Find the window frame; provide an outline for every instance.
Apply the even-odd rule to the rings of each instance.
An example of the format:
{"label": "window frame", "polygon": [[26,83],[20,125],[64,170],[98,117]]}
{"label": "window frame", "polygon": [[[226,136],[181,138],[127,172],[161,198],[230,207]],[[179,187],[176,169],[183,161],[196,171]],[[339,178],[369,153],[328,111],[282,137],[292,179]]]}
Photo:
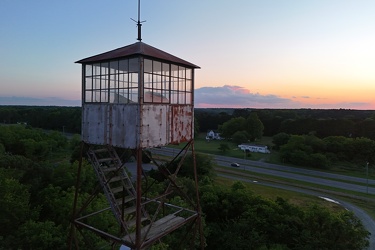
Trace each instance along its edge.
{"label": "window frame", "polygon": [[[122,58],[107,61],[84,64],[83,70],[83,103],[119,103],[123,104],[140,103],[140,98],[139,94],[142,94],[143,103],[148,104],[170,104],[191,105],[193,102],[193,77],[194,69],[168,62],[146,57],[136,56],[137,57]],[[143,80],[143,86],[139,86],[139,80]],[[141,63],[145,66],[141,69]]]}

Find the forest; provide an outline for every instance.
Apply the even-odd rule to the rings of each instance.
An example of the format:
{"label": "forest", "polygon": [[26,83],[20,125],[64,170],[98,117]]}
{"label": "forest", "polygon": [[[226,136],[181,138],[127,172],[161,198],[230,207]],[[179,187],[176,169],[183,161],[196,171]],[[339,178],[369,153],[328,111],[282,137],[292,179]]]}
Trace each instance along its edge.
{"label": "forest", "polygon": [[[256,113],[264,127],[263,136],[267,136],[271,137],[282,132],[293,135],[300,135],[312,133],[321,139],[328,136],[340,136],[356,138],[364,137],[375,141],[375,111],[371,110],[327,109],[220,109],[211,108],[209,109],[195,109],[196,129],[200,132],[206,132],[209,130],[218,130],[220,125],[234,118],[242,117],[246,118],[252,113]],[[58,131],[79,134],[81,127],[81,107],[75,107],[37,106],[0,106],[0,123],[7,124],[26,123],[36,128],[49,129]]]}
{"label": "forest", "polygon": [[[78,135],[68,139],[59,132],[49,132],[23,125],[0,125],[0,222],[2,226],[0,230],[0,249],[67,249],[76,175],[78,162],[72,157],[74,150],[80,142]],[[240,182],[236,182],[229,187],[222,186],[215,182],[212,159],[197,154],[197,167],[199,171],[201,203],[204,216],[206,249],[246,249],[250,246],[255,249],[363,249],[368,243],[368,234],[362,224],[351,212],[344,210],[334,212],[314,204],[307,207],[296,206],[281,198],[270,200],[260,197],[247,188]],[[83,196],[87,195],[98,185],[93,169],[86,161],[83,165],[83,184],[80,191]],[[95,225],[100,224],[112,232],[117,224],[109,214],[104,214],[91,223]],[[192,180],[192,169],[188,159],[182,168],[187,190]],[[176,240],[172,234],[160,243],[152,249],[176,249],[172,246]],[[93,237],[94,249],[110,249],[102,238]],[[92,206],[92,210],[107,206],[105,198],[101,196]],[[159,185],[163,185],[163,181],[157,179],[158,173],[149,176],[159,181]],[[82,245],[80,249],[90,249]]]}
{"label": "forest", "polygon": [[[313,109],[212,109],[195,109],[195,116],[200,132],[206,132],[209,130],[217,130],[218,126],[228,121],[233,118],[240,117],[247,118],[251,112],[255,112],[264,126],[263,136],[272,136],[282,132],[296,135],[307,134],[313,131],[320,138],[328,136],[337,136],[364,137],[375,140],[375,111],[371,110],[359,110],[337,109],[327,110]],[[50,129],[60,131],[79,134],[81,127],[81,107],[33,106],[0,106],[0,123],[9,124],[22,123],[26,123],[36,128]]]}
{"label": "forest", "polygon": [[[281,130],[287,132],[280,132],[272,136],[272,140],[265,146],[273,151],[273,155],[277,154],[276,163],[315,168],[326,169],[338,166],[351,167],[349,168],[360,170],[363,165],[373,165],[375,162],[375,141],[365,136],[371,133],[356,133],[358,137],[350,135],[345,136],[337,132],[345,126],[345,121],[341,126],[337,123],[335,128],[328,126],[326,122],[321,120],[315,121],[310,123],[321,123],[322,128],[326,129],[324,133],[313,130],[321,127],[309,127],[308,121],[301,121],[298,126],[298,122],[286,121],[288,129]],[[232,118],[217,127],[221,140],[220,149],[224,154],[232,148],[227,144],[230,144],[235,147],[243,143],[257,144],[263,137],[263,132],[266,128],[256,112],[251,112],[246,118],[241,116]],[[374,120],[371,118],[366,118],[366,123],[370,124]],[[358,131],[362,123],[358,122],[355,129]],[[248,156],[251,156],[250,152],[246,152]],[[308,127],[301,133],[298,132]]]}
{"label": "forest", "polygon": [[218,130],[220,125],[228,121],[233,118],[241,117],[246,118],[252,113],[256,113],[264,127],[263,136],[273,136],[282,132],[289,134],[297,135],[308,134],[312,132],[319,138],[330,136],[359,137],[365,137],[369,139],[375,140],[375,111],[371,110],[358,110],[336,109],[332,110],[308,109],[195,109],[195,116],[201,132],[205,132],[209,130]]}

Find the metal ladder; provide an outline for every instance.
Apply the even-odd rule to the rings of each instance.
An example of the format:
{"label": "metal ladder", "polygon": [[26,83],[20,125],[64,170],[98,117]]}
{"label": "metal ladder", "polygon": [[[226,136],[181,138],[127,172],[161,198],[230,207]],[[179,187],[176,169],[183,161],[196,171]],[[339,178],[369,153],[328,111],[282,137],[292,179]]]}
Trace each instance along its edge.
{"label": "metal ladder", "polygon": [[[136,191],[127,172],[126,167],[122,163],[115,149],[111,146],[108,145],[98,149],[89,148],[87,154],[92,164],[105,194],[110,205],[110,207],[118,222],[128,235],[136,223]],[[149,220],[149,217],[144,209],[142,209],[142,221]]]}

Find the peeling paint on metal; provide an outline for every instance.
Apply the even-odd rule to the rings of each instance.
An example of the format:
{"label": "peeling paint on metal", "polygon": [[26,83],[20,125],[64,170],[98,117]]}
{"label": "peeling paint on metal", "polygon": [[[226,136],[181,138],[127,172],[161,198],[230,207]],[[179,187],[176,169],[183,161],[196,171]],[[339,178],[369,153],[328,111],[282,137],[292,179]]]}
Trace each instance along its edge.
{"label": "peeling paint on metal", "polygon": [[164,146],[173,143],[179,143],[191,140],[193,136],[193,106],[189,105],[141,104],[87,104],[83,106],[82,137],[84,141],[91,144],[108,145],[124,148],[146,148]]}

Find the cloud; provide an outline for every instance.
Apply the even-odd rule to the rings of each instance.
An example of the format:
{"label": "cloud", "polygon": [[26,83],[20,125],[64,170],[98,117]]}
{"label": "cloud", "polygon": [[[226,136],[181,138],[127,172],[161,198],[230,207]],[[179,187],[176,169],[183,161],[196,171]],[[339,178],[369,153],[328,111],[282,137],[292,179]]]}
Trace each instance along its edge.
{"label": "cloud", "polygon": [[229,85],[225,85],[221,87],[205,87],[199,88],[195,90],[195,107],[199,108],[210,107],[235,107],[270,108],[279,108],[289,106],[293,104],[292,100],[274,95],[262,95],[258,93],[253,93],[249,90],[239,86]]}
{"label": "cloud", "polygon": [[79,100],[69,100],[53,97],[42,98],[22,97],[11,96],[11,97],[0,96],[0,105],[15,105],[36,106],[81,106],[81,101]]}
{"label": "cloud", "polygon": [[310,105],[311,108],[322,109],[340,109],[338,108],[345,109],[359,109],[366,110],[370,109],[371,103],[365,102],[341,102],[339,103],[323,103]]}
{"label": "cloud", "polygon": [[[352,109],[373,110],[373,104],[366,102],[341,102],[337,103],[321,102],[317,103],[316,100],[322,100],[328,98],[312,98],[308,96],[292,96],[289,98],[283,98],[279,96],[270,94],[266,95],[262,95],[258,93],[251,93],[251,91],[243,87],[232,85],[225,85],[221,87],[204,87],[195,89],[195,108],[252,108],[289,109],[309,108],[318,109]],[[0,96],[0,105],[13,105],[36,106],[81,106],[81,100],[69,100],[56,97],[37,98],[33,97],[7,96]],[[303,101],[303,100],[312,101],[309,103]]]}
{"label": "cloud", "polygon": [[[225,85],[221,87],[204,87],[195,89],[195,108],[257,108],[286,109],[312,108],[319,109],[373,109],[371,103],[361,102],[339,102],[335,103],[325,102],[320,102],[323,100],[327,100],[327,98],[313,98],[309,95],[299,96],[290,96],[290,98],[286,98],[271,94],[266,95],[262,95],[258,93],[251,93],[251,91],[243,87],[234,85]],[[315,102],[320,99],[319,103]]]}

